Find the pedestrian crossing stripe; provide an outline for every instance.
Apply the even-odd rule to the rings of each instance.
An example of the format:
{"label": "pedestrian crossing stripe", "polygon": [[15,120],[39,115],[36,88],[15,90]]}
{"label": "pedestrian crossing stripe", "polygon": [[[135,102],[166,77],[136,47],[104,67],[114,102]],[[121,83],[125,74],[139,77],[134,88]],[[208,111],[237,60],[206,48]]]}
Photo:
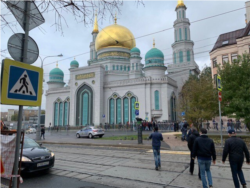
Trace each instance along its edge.
{"label": "pedestrian crossing stripe", "polygon": [[15,85],[14,85],[10,91],[10,93],[14,93],[24,95],[36,96],[36,92],[35,92],[31,82],[28,74],[26,70],[25,70],[18,80],[17,81]]}

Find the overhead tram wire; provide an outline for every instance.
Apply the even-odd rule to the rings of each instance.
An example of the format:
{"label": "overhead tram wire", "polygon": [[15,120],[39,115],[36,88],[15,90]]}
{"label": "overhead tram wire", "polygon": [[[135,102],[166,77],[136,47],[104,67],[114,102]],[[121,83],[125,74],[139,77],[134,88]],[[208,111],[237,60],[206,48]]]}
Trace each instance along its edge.
{"label": "overhead tram wire", "polygon": [[[220,16],[233,12],[241,10],[246,8],[247,7],[243,7],[241,8],[235,9],[230,11],[219,14],[212,16],[197,20],[196,20],[192,22],[189,23],[194,23],[203,21],[209,19],[219,16]],[[174,29],[174,27],[170,27],[172,28],[167,28],[162,30],[147,34],[124,41],[122,41],[119,43],[126,42],[132,40],[141,38],[155,34],[156,34],[169,30]],[[61,61],[82,55],[90,53],[89,51],[87,52],[85,52],[77,55],[71,56],[71,57],[59,60],[58,61],[58,62]],[[197,42],[213,38],[217,37],[215,36],[213,37],[212,37],[204,39],[197,41],[195,42]],[[43,65],[45,66],[56,63],[57,61],[50,63]],[[246,6],[249,7],[250,7],[250,6]]]}

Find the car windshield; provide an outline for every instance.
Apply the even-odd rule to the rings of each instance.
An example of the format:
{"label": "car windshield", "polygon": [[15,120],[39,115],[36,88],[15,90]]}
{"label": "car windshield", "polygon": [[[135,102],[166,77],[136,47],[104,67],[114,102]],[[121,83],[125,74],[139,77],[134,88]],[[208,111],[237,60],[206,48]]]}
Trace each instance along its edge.
{"label": "car windshield", "polygon": [[39,147],[39,144],[34,141],[34,140],[29,138],[25,138],[24,141],[23,149],[24,148],[28,148]]}

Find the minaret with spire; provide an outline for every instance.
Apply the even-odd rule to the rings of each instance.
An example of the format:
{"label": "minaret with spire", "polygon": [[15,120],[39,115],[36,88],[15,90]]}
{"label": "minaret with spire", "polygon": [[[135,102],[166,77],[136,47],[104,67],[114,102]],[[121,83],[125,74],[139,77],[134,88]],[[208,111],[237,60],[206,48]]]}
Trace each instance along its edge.
{"label": "minaret with spire", "polygon": [[[97,54],[95,48],[95,41],[97,36],[99,32],[98,26],[97,15],[97,11],[95,14],[94,25],[92,33],[92,42],[90,44],[90,61],[94,61],[97,60]],[[90,66],[90,63],[89,64]]]}
{"label": "minaret with spire", "polygon": [[173,54],[173,64],[169,65],[168,68],[168,72],[169,74],[176,73],[183,71],[187,71],[192,74],[198,74],[199,70],[198,66],[195,62],[193,49],[194,43],[191,39],[190,30],[190,24],[189,20],[186,16],[186,12],[187,8],[183,1],[184,0],[178,0],[178,2],[175,10],[176,12],[176,17],[177,17],[174,23],[174,41],[176,41],[172,44]]}
{"label": "minaret with spire", "polygon": [[186,12],[187,8],[183,1],[184,0],[178,0],[178,1],[177,5],[175,9],[176,13],[176,19],[174,22],[174,41],[175,41],[172,45],[173,56],[172,61],[168,66],[167,73],[168,71],[168,77],[172,78],[172,79],[177,81],[177,85],[178,87],[177,92],[178,94],[181,90],[186,81],[188,80],[190,75],[198,75],[200,72],[199,68],[194,59],[194,53],[193,49],[194,43],[191,39],[190,28],[190,24],[189,20],[186,15]]}

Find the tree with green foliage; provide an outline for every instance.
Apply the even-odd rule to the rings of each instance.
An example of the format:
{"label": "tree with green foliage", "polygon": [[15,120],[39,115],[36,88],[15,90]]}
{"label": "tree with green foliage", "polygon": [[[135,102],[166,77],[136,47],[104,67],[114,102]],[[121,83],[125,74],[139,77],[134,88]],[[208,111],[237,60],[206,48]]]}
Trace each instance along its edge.
{"label": "tree with green foliage", "polygon": [[197,76],[191,75],[184,85],[181,92],[179,96],[179,102],[181,111],[185,111],[185,116],[186,120],[190,123],[193,123],[196,128],[199,129],[199,125],[201,125],[204,120],[209,120],[213,117],[218,114],[218,103],[217,92],[213,84],[213,80],[211,77],[211,69],[210,67],[205,67],[199,76]]}
{"label": "tree with green foliage", "polygon": [[221,77],[223,90],[222,93],[222,111],[223,115],[234,117],[238,119],[243,119],[247,126],[250,131],[250,54],[243,54],[243,56],[238,56],[238,59],[233,61],[232,63],[226,62],[220,67],[218,67],[218,73]]}
{"label": "tree with green foliage", "polygon": [[18,114],[15,114],[11,116],[11,121],[18,121]]}

